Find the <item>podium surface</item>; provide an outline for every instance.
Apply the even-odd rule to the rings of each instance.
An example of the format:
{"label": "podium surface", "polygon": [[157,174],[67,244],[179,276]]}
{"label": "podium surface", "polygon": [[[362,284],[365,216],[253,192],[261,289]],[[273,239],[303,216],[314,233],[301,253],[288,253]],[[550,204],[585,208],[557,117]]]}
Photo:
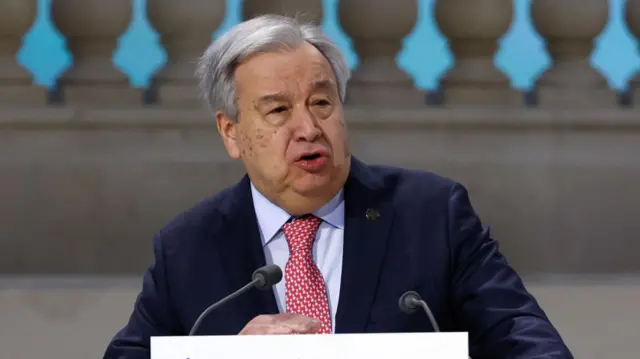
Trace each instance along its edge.
{"label": "podium surface", "polygon": [[468,335],[465,331],[454,333],[404,333],[360,334],[308,335],[244,335],[222,336],[171,336],[151,338],[151,359],[226,359],[249,358],[272,359],[320,359],[324,358],[339,359],[365,358],[370,359],[385,358],[409,358],[424,357],[442,359],[468,359]]}

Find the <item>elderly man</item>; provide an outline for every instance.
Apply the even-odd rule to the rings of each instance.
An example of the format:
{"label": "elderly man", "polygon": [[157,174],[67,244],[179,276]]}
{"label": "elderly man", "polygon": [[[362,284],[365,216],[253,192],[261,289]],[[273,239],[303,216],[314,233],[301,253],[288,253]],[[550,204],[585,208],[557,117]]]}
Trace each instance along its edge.
{"label": "elderly man", "polygon": [[243,22],[216,40],[205,52],[198,67],[204,97],[216,115],[217,129],[231,158],[242,160],[248,174],[238,183],[180,215],[155,236],[155,260],[146,273],[128,324],[114,336],[105,353],[104,359],[149,359],[150,336],[187,335],[203,309],[249,282],[253,271],[264,264],[275,264],[284,269],[284,279],[271,290],[249,292],[204,319],[198,334],[218,335],[251,334],[407,332],[432,331],[432,326],[425,315],[407,315],[398,308],[398,297],[407,290],[417,291],[430,307],[442,331],[469,331],[470,355],[475,358],[573,358],[562,339],[503,256],[473,210],[466,191],[460,184],[431,173],[364,164],[351,155],[343,112],[349,70],[338,48],[317,27],[297,23],[294,19],[268,15]]}

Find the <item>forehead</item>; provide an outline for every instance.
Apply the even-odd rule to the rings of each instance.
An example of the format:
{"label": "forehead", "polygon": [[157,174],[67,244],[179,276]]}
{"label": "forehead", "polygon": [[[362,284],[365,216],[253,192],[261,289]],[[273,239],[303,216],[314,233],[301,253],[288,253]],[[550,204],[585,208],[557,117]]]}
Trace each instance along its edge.
{"label": "forehead", "polygon": [[239,92],[256,94],[264,92],[295,91],[294,87],[310,86],[316,83],[324,83],[329,82],[335,84],[335,78],[331,66],[322,53],[309,43],[305,43],[295,49],[261,53],[250,57],[238,66],[235,72],[235,81]]}

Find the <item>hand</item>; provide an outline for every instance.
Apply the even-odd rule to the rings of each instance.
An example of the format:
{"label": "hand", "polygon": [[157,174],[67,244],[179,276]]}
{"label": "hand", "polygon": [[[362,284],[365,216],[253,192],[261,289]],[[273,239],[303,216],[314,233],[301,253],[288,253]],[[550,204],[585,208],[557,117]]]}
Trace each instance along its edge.
{"label": "hand", "polygon": [[288,313],[281,313],[274,315],[260,315],[251,320],[242,330],[239,334],[244,335],[280,334],[310,334],[315,333],[320,330],[321,326],[320,322],[316,319],[300,315]]}

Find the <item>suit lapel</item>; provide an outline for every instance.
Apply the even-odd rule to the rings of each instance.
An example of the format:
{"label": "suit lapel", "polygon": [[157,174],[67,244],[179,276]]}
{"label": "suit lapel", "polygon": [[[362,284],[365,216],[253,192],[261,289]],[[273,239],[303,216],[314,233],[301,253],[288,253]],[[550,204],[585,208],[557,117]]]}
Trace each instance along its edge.
{"label": "suit lapel", "polygon": [[[246,175],[232,190],[228,204],[221,209],[224,217],[224,228],[221,232],[225,234],[220,240],[221,244],[219,248],[222,265],[224,269],[224,274],[229,280],[230,290],[238,289],[251,281],[253,272],[258,268],[266,264],[265,258],[252,199],[249,180]],[[260,291],[253,289],[244,295],[244,299],[238,297],[237,302],[247,304],[251,317],[262,314],[277,314],[278,310],[273,290]]]}
{"label": "suit lapel", "polygon": [[357,333],[364,332],[375,296],[382,267],[394,213],[389,198],[385,197],[382,184],[377,176],[369,170],[367,166],[353,158],[351,172],[345,187],[345,225],[343,263],[339,302],[336,317],[336,333]]}

